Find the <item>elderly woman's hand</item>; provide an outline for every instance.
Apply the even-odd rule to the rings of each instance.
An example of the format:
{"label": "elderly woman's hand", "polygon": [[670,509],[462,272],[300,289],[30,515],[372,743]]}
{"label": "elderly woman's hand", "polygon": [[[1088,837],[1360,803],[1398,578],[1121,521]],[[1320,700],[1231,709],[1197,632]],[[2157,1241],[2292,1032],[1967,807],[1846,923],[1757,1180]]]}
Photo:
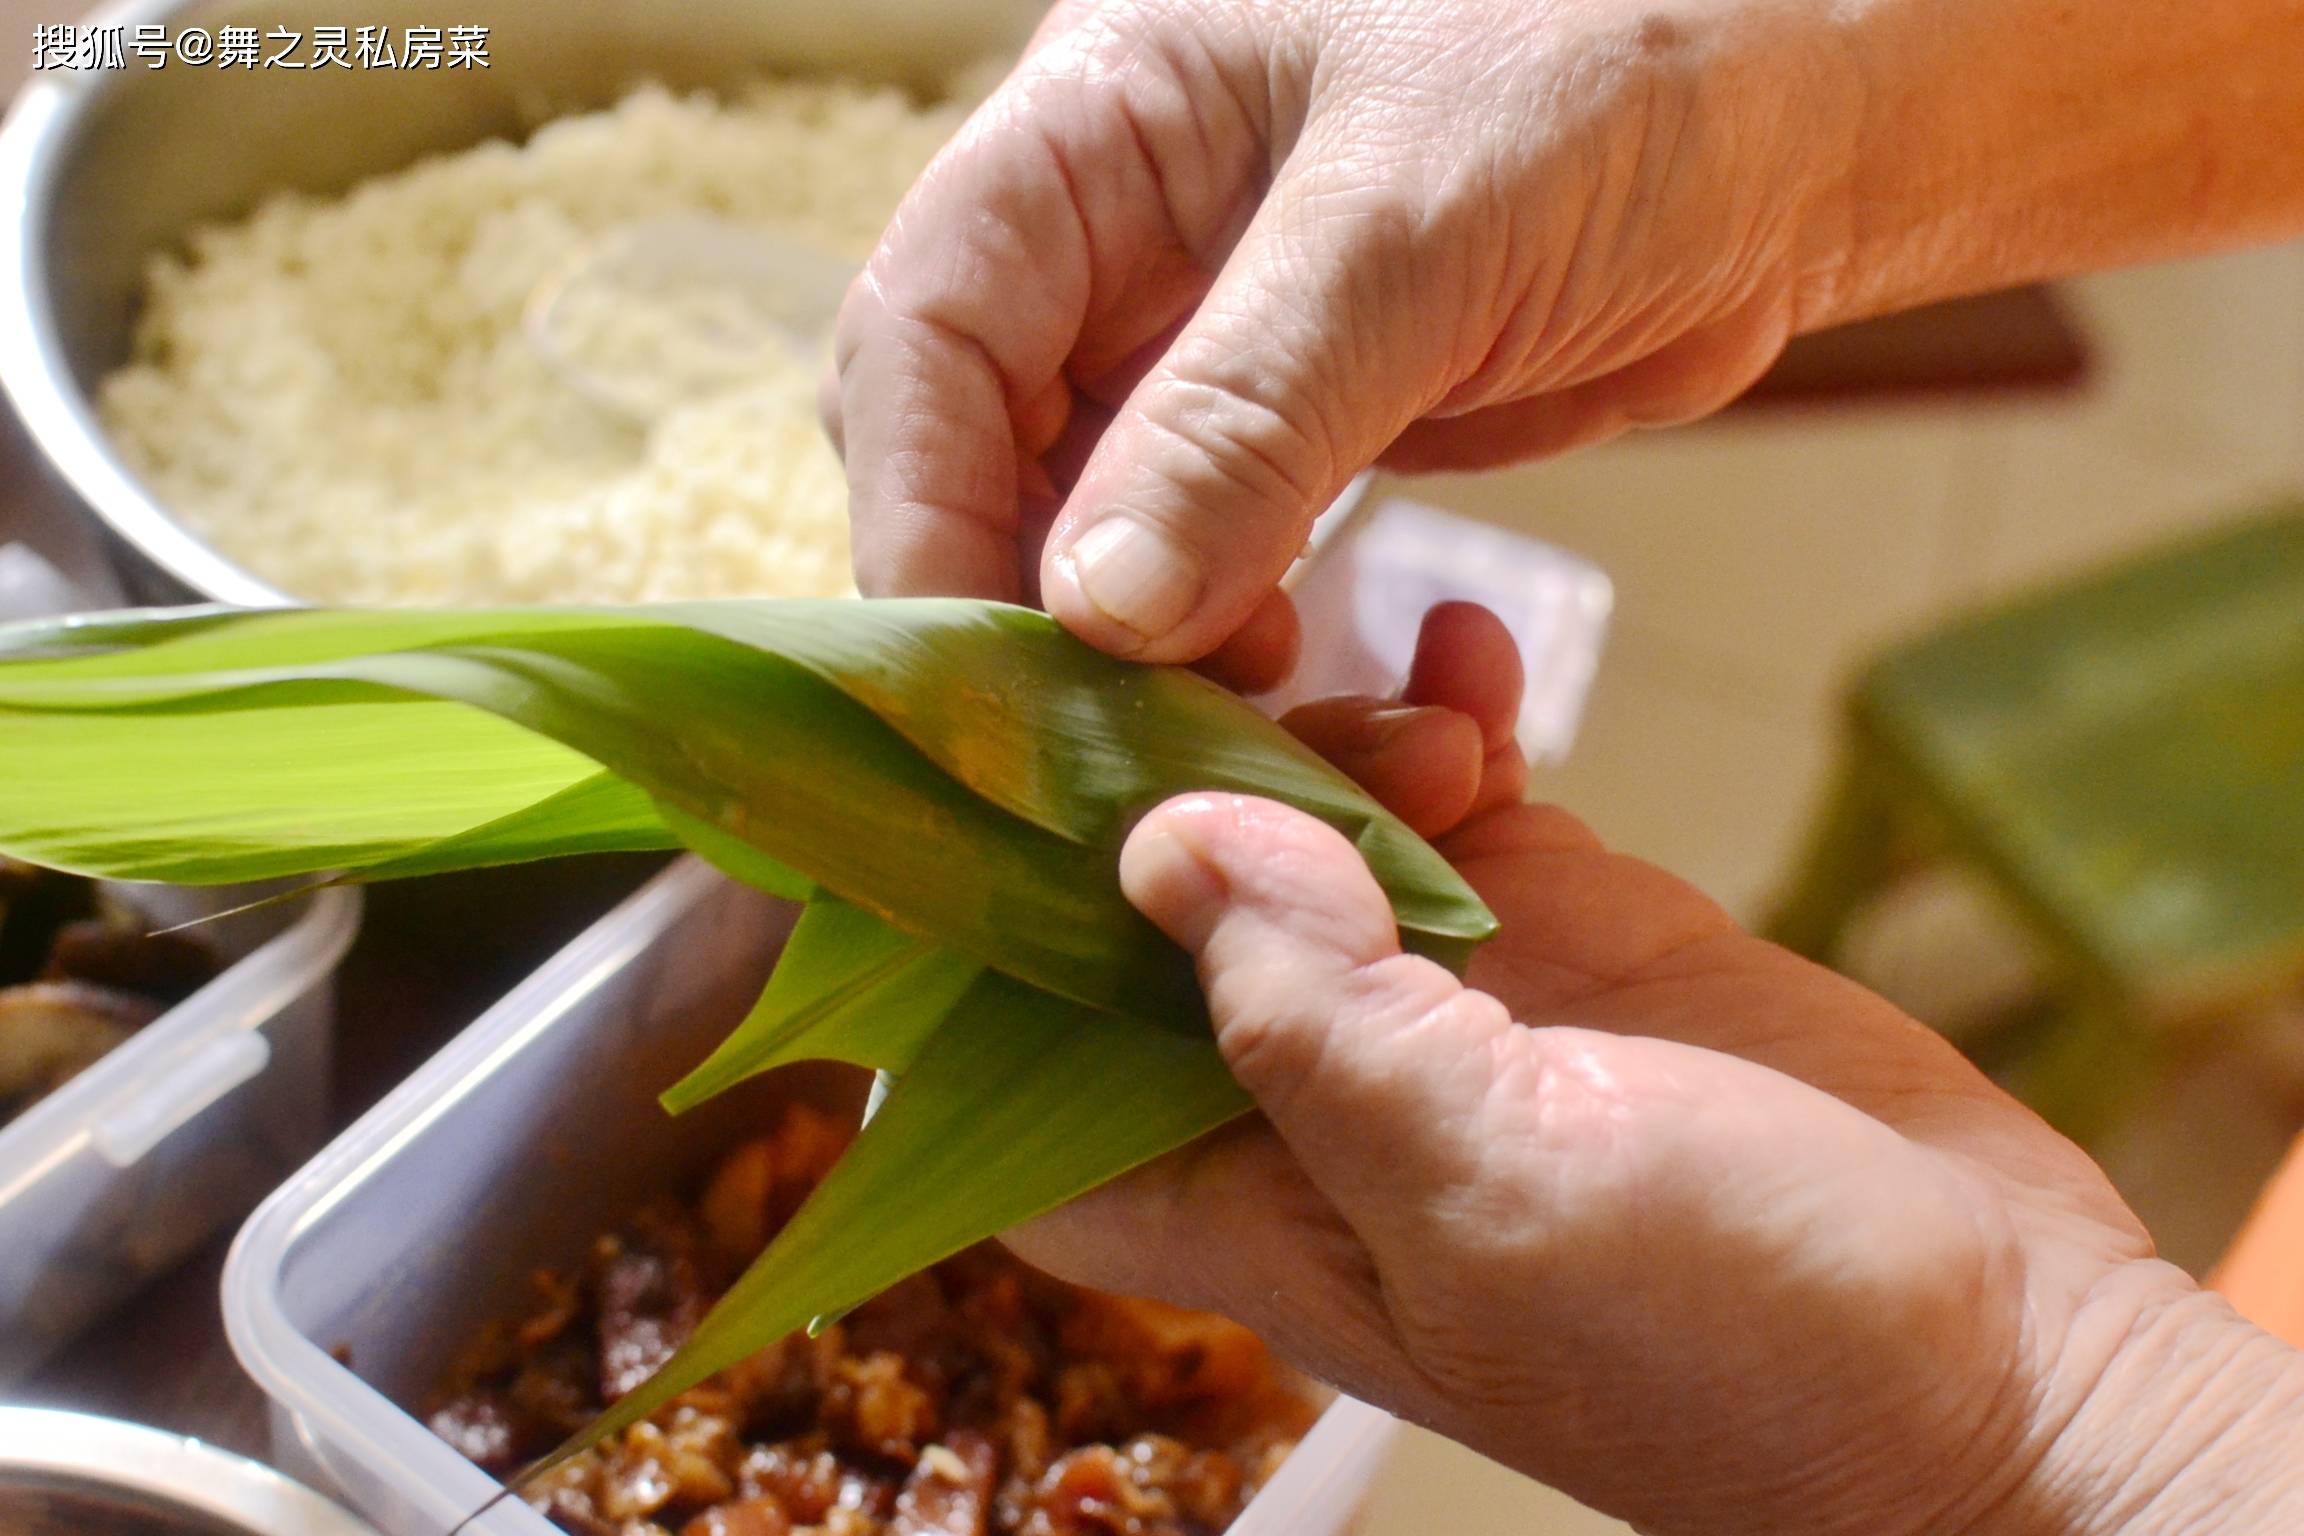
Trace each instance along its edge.
{"label": "elderly woman's hand", "polygon": [[[1380,452],[1413,465],[1485,463],[1706,413],[1749,384],[1813,312],[1832,275],[1816,230],[1835,224],[1857,99],[1850,67],[1815,30],[1742,5],[1697,25],[1623,0],[1480,6],[1456,0],[1343,0],[1300,6],[1249,0],[1063,0],[1024,62],[914,189],[842,313],[826,413],[849,463],[863,589],[1033,596],[1094,643],[1152,660],[1200,659],[1241,628],[1249,682],[1284,660],[1293,628],[1277,606],[1252,625],[1321,508]],[[1020,561],[1047,535],[1036,578]]]}
{"label": "elderly woman's hand", "polygon": [[[1794,332],[1939,295],[2304,228],[2304,35],[2287,0],[1435,0],[1061,0],[1021,64],[912,192],[842,311],[825,414],[848,464],[863,589],[1035,598],[1094,644],[1146,660],[1201,660],[1243,687],[1274,680],[1293,652],[1294,616],[1275,590],[1317,511],[1365,464],[1485,465],[1703,413],[1743,388]],[[1300,1365],[1660,1532],[2231,1533],[2304,1529],[2304,1479],[2285,1443],[2304,1426],[2304,1366],[2166,1264],[2090,1162],[1885,1002],[1744,934],[1691,889],[1601,848],[1565,815],[1518,805],[1509,648],[1489,620],[1451,609],[1429,636],[1405,709],[1330,703],[1296,726],[1444,847],[1505,922],[1464,984],[1400,953],[1383,897],[1342,838],[1266,803],[1197,796],[1151,814],[1128,843],[1122,876],[1138,905],[1198,956],[1222,1048],[1265,1112],[1027,1229],[1019,1246],[1074,1277],[1220,1308],[1259,1328]]]}
{"label": "elderly woman's hand", "polygon": [[1292,654],[1293,618],[1275,590],[1317,511],[1372,460],[1416,467],[1487,465],[1705,413],[1745,388],[1795,332],[1939,295],[2304,227],[2304,37],[2289,0],[2164,0],[2102,8],[2018,0],[1059,0],[1030,52],[908,197],[842,312],[825,412],[850,468],[859,580],[867,593],[944,592],[1038,600],[1092,643],[1153,661],[1202,659],[1243,686],[1270,681]]}
{"label": "elderly woman's hand", "polygon": [[1267,802],[1211,794],[1169,803],[1136,829],[1121,864],[1131,899],[1198,958],[1222,1049],[1263,1112],[1017,1233],[1022,1253],[1075,1279],[1229,1312],[1308,1370],[1657,1532],[1913,1536],[2289,1532],[2304,1527],[2304,1361],[2166,1264],[2094,1165],[1929,1032],[1861,988],[1745,934],[1692,888],[1602,846],[1564,813],[1519,804],[1510,639],[1480,610],[1453,606],[1427,625],[1408,708],[1332,702],[1295,717],[1298,730],[1432,834],[1503,922],[1463,983],[1400,950],[1388,906],[1348,842],[1319,823]]}

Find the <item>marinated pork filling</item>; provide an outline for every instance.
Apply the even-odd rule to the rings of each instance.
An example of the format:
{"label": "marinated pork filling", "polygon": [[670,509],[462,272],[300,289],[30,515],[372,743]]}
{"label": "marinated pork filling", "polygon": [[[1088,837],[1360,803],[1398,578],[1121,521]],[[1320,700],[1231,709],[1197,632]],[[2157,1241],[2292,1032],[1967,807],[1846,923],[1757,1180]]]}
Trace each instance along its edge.
{"label": "marinated pork filling", "polygon": [[[588,1536],[1208,1536],[1225,1531],[1306,1430],[1316,1408],[1253,1335],[1222,1319],[1065,1285],[984,1244],[902,1284],[810,1338],[798,1333],[682,1395],[649,1420],[554,1469],[526,1493],[561,1529]],[[769,1136],[741,1145],[720,1164],[696,1202],[654,1205],[596,1244],[579,1271],[536,1274],[534,1306],[479,1339],[430,1414],[432,1428],[482,1467],[506,1475],[551,1449],[664,1361],[831,1167],[849,1133],[821,1112],[794,1106]]]}

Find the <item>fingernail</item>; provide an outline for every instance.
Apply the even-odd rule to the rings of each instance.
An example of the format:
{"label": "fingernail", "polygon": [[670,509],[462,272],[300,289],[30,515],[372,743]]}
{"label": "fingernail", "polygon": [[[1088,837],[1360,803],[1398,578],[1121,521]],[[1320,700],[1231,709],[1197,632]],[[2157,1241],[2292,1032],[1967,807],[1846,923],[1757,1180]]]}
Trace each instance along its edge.
{"label": "fingernail", "polygon": [[1198,838],[1199,822],[1207,820],[1216,808],[1196,801],[1171,806],[1150,824],[1138,828],[1123,846],[1119,871],[1122,888],[1129,899],[1169,933],[1191,948],[1203,921],[1218,908],[1226,893],[1226,882],[1209,861]]}
{"label": "fingernail", "polygon": [[1189,616],[1199,601],[1205,580],[1192,554],[1160,528],[1122,513],[1098,522],[1072,543],[1069,553],[1079,591],[1101,614],[1147,641],[1165,636]]}

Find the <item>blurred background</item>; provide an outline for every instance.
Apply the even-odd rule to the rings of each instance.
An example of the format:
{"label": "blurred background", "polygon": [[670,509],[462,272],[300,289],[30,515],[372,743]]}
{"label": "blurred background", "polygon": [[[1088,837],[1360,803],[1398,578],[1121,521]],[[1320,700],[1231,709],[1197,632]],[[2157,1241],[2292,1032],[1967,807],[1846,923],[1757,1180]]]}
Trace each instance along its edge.
{"label": "blurred background", "polygon": [[[1844,705],[1859,668],[1881,651],[1987,605],[2197,538],[2304,490],[2304,245],[2074,280],[2055,290],[2092,361],[2071,389],[1739,409],[1710,424],[1621,441],[1554,464],[1416,483],[1419,499],[1535,533],[1595,560],[1616,584],[1614,623],[1573,754],[1538,777],[1536,792],[1571,806],[1612,842],[1688,877],[1747,921],[1763,921],[1795,867],[1846,740]],[[2301,1018],[2275,1003],[2187,1050],[2096,1147],[2171,1259],[2200,1273],[2216,1262],[2303,1120],[2292,1059]],[[1845,963],[1931,1022],[1956,1030],[2024,998],[2032,949],[2026,929],[1974,883],[1937,876],[1885,899]],[[1418,1442],[1407,1455],[1418,1496],[1454,1488],[1445,1518],[1415,1527],[1404,1495],[1381,1532],[1613,1532],[1616,1524],[1564,1508],[1532,1521],[1502,1472],[1439,1442]],[[2267,837],[2293,824],[2304,783],[2291,779],[2284,803],[2255,807]]]}
{"label": "blurred background", "polygon": [[[2094,587],[2096,572],[2143,560],[2136,591],[2193,590],[2216,536],[2304,493],[2304,244],[2094,277],[1810,344],[1763,393],[1709,424],[1636,437],[1545,466],[1379,487],[1469,519],[1539,538],[1593,562],[1616,589],[1612,623],[1574,750],[1538,771],[1536,793],[1570,806],[1617,846],[1655,860],[1756,924],[1785,920],[1789,898],[1833,960],[2038,1086],[2137,1204],[2171,1259],[2204,1274],[2225,1250],[2304,1118],[2304,1006],[2294,996],[2277,933],[2217,952],[2213,984],[2162,997],[2153,989],[2171,935],[2206,943],[2207,925],[2148,928],[2133,910],[2148,884],[2104,872],[2105,841],[2135,828],[2098,819],[2028,865],[1986,836],[1993,808],[1974,803],[2016,781],[1945,773],[1917,788],[1906,762],[1895,792],[1923,828],[1915,854],[1858,878],[1836,860],[1826,815],[1836,789],[1876,784],[1859,716],[1911,733],[1899,740],[1928,756],[1927,732],[1960,730],[1962,751],[1999,751],[2016,721],[1930,688],[1984,647],[2012,673],[2050,654],[2082,669],[2017,692],[2053,715],[2061,686],[2087,679],[2085,640],[2065,619],[2130,600]],[[1412,1435],[1386,1477],[1367,1536],[1458,1536],[1621,1530],[1478,1458]],[[2211,657],[2198,675],[2172,673],[2165,689],[2240,688],[2264,713],[2200,751],[2244,758],[2230,783],[2261,787],[2221,796],[2217,829],[2254,864],[2303,854],[2304,782],[2281,776],[2304,732],[2304,704],[2236,682]],[[88,532],[12,427],[0,446],[0,542],[26,540],[63,564],[93,558]],[[2085,757],[2025,758],[2027,792],[2134,812],[2159,792],[2151,782],[2098,793]],[[0,86],[13,90],[29,63],[34,21],[54,14],[0,0]],[[2011,601],[2030,603],[2034,630],[1977,636],[1967,616]],[[1853,714],[1868,667],[1884,656],[1908,657],[1872,715]],[[2294,894],[2274,876],[2254,912],[2271,912]],[[2118,1095],[2059,1099],[2075,1082]]]}

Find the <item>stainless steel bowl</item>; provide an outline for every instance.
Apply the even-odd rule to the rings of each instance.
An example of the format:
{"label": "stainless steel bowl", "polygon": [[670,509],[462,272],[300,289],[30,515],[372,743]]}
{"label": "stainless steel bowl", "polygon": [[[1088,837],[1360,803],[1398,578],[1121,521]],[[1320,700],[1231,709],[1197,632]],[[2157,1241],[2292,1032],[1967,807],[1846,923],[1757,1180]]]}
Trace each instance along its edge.
{"label": "stainless steel bowl", "polygon": [[[42,74],[24,89],[0,130],[0,379],[39,449],[72,495],[105,523],[129,595],[149,602],[198,597],[262,606],[291,600],[190,533],[118,460],[91,405],[97,381],[125,360],[145,263],[200,223],[245,213],[267,194],[285,187],[326,194],[429,154],[524,131],[552,115],[606,105],[642,79],[682,88],[725,88],[767,71],[837,71],[926,88],[968,58],[1020,45],[1041,8],[1039,0],[842,0],[816,5],[767,5],[748,0],[485,0],[444,13],[437,0],[373,0],[356,19],[386,26],[486,23],[491,67],[483,71],[222,71],[211,66]],[[90,23],[312,28],[346,21],[337,0],[283,0],[263,5],[131,0],[91,15]]]}
{"label": "stainless steel bowl", "polygon": [[326,1499],[265,1466],[190,1439],[111,1419],[45,1409],[0,1408],[0,1528],[13,1536],[375,1536],[373,1529]]}

